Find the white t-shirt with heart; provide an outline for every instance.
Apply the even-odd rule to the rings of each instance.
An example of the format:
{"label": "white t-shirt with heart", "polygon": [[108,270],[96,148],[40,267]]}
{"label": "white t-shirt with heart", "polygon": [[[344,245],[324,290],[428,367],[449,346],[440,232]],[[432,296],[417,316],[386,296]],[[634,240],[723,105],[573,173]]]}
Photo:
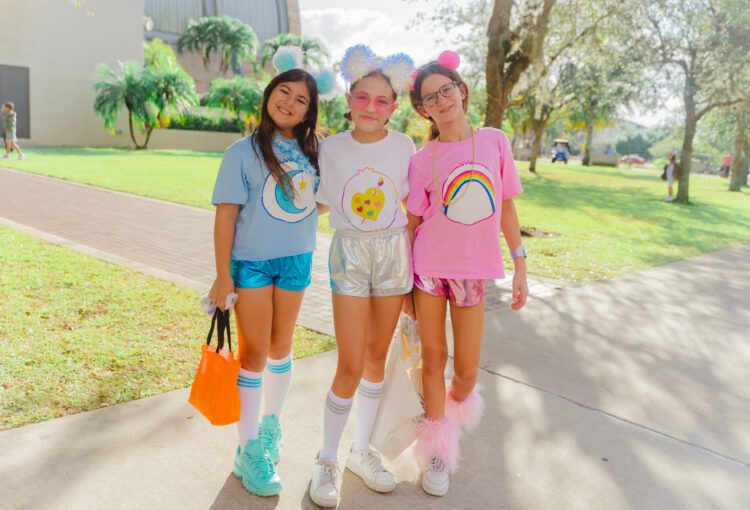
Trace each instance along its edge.
{"label": "white t-shirt with heart", "polygon": [[374,143],[361,143],[354,139],[349,131],[328,137],[321,143],[319,151],[319,164],[321,181],[316,200],[331,207],[330,220],[331,227],[335,229],[351,229],[363,231],[374,231],[402,227],[407,221],[402,205],[408,194],[408,171],[410,158],[415,152],[415,145],[407,135],[388,130],[386,137]]}

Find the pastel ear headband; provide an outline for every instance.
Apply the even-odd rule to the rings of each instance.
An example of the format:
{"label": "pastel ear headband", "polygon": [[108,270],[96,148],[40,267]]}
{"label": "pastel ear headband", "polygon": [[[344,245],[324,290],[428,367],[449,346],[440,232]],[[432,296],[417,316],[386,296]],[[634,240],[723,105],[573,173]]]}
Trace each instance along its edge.
{"label": "pastel ear headband", "polygon": [[[436,59],[437,63],[450,70],[455,71],[458,67],[460,63],[460,59],[459,55],[455,52],[450,50],[445,50],[440,53]],[[411,77],[411,80],[409,86],[409,90],[413,90],[417,76],[418,72],[416,69]]]}
{"label": "pastel ear headband", "polygon": [[[280,46],[275,53],[272,60],[273,67],[280,73],[293,69],[304,69],[304,51],[298,46]],[[319,95],[326,96],[332,93],[335,87],[335,76],[330,69],[321,69],[319,70],[308,70],[315,80]]]}
{"label": "pastel ear headband", "polygon": [[413,59],[404,53],[397,53],[384,58],[377,57],[372,49],[365,45],[360,44],[351,47],[346,50],[341,63],[341,74],[348,83],[354,83],[374,71],[379,70],[388,78],[396,93],[400,93],[408,89],[415,70]]}

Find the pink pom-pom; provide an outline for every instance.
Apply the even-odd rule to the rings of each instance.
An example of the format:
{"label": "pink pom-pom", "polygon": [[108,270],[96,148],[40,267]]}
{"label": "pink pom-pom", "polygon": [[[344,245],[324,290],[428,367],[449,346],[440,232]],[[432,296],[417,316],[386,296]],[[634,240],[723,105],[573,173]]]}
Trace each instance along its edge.
{"label": "pink pom-pom", "polygon": [[447,68],[452,70],[456,70],[460,63],[460,59],[459,55],[455,52],[450,50],[445,50],[437,57],[436,61],[443,66]]}

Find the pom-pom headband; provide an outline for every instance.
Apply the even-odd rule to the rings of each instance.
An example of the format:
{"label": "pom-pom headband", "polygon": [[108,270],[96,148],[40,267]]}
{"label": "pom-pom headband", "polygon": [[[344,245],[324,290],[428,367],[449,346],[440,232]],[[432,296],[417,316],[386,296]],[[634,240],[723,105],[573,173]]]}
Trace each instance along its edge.
{"label": "pom-pom headband", "polygon": [[[456,52],[449,50],[445,50],[439,54],[435,61],[436,62],[449,70],[456,71],[460,63],[460,56]],[[410,81],[408,87],[410,91],[414,89],[419,70],[415,70],[410,77]]]}
{"label": "pom-pom headband", "polygon": [[[273,67],[280,73],[293,69],[304,69],[304,52],[299,46],[280,46],[275,53],[272,60]],[[334,91],[335,85],[335,77],[332,71],[328,69],[308,71],[315,80],[318,93],[322,96],[330,95]]]}
{"label": "pom-pom headband", "polygon": [[399,93],[409,88],[412,75],[415,69],[413,61],[409,56],[403,53],[394,54],[384,58],[379,58],[368,46],[360,44],[347,48],[341,63],[341,74],[347,82],[354,83],[373,71],[379,70],[388,78],[395,91]]}

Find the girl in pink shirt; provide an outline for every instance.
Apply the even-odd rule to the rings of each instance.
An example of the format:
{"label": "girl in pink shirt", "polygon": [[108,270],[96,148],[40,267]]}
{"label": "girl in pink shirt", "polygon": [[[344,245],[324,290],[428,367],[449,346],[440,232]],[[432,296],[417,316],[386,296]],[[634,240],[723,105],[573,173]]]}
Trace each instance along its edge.
{"label": "girl in pink shirt", "polygon": [[[456,71],[458,55],[445,51],[438,59],[418,69],[410,96],[415,111],[432,122],[431,140],[411,158],[408,181],[410,192],[407,200],[408,228],[413,248],[414,280],[413,302],[406,301],[405,308],[419,320],[423,364],[422,375],[425,415],[417,426],[418,439],[415,451],[422,471],[421,485],[426,492],[440,497],[448,491],[449,473],[457,469],[459,432],[477,427],[484,406],[476,388],[482,337],[486,280],[504,277],[504,271],[499,236],[501,229],[511,251],[514,264],[512,309],[518,311],[524,306],[528,294],[525,253],[521,240],[519,222],[512,197],[523,191],[512,156],[508,139],[503,132],[494,128],[473,129],[466,118],[469,88]],[[449,304],[454,336],[454,375],[447,391],[444,376],[448,353],[445,331],[446,303]]]}

